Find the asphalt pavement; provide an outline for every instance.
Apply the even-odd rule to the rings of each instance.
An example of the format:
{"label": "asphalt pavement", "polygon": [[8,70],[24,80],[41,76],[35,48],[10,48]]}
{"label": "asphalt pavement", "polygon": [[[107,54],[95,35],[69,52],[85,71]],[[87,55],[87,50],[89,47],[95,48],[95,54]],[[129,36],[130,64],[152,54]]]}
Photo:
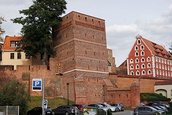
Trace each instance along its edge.
{"label": "asphalt pavement", "polygon": [[133,115],[133,111],[129,110],[124,110],[126,111],[118,112],[113,112],[112,115]]}

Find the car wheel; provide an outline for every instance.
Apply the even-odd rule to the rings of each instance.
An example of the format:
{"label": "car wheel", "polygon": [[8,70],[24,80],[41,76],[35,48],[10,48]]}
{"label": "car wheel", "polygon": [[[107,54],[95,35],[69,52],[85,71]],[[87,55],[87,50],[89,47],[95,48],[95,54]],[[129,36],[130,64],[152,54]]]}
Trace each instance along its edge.
{"label": "car wheel", "polygon": [[116,110],[116,112],[120,111],[119,108],[116,108],[115,112]]}
{"label": "car wheel", "polygon": [[65,112],[65,115],[69,115],[69,113],[67,112]]}

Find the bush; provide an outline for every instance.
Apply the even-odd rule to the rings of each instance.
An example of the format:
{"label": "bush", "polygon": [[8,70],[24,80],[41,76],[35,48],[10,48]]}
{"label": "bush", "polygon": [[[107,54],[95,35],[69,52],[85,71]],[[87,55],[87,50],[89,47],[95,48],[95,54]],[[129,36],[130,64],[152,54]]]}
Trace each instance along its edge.
{"label": "bush", "polygon": [[143,101],[168,101],[169,103],[170,99],[166,97],[161,94],[153,93],[141,93],[140,96],[140,100]]}

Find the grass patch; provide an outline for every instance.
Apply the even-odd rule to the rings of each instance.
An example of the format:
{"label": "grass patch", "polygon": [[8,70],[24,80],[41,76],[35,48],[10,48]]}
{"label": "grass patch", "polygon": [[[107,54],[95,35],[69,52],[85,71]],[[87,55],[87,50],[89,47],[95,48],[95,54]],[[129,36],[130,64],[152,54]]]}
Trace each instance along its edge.
{"label": "grass patch", "polygon": [[[48,107],[52,108],[52,109],[57,107],[61,105],[67,105],[67,99],[58,97],[59,98],[51,98],[47,99],[48,101]],[[34,107],[41,107],[42,105],[42,97],[40,96],[32,96],[31,95],[30,100],[28,103],[28,110],[32,109]],[[74,103],[73,101],[69,101],[70,106],[71,104],[75,104]]]}

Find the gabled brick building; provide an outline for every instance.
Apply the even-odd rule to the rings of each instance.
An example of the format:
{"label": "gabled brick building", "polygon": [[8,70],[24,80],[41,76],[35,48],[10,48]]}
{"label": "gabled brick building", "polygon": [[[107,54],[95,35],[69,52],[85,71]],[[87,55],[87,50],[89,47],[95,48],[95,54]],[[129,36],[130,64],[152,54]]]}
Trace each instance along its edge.
{"label": "gabled brick building", "polygon": [[136,35],[136,40],[129,54],[127,59],[127,63],[128,75],[145,76],[161,78],[172,78],[172,55],[162,46],[146,39],[139,35],[137,37]]}

